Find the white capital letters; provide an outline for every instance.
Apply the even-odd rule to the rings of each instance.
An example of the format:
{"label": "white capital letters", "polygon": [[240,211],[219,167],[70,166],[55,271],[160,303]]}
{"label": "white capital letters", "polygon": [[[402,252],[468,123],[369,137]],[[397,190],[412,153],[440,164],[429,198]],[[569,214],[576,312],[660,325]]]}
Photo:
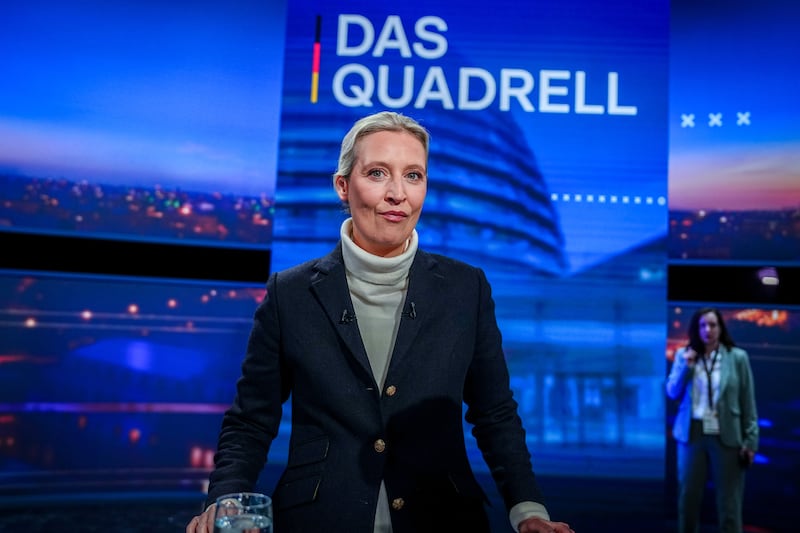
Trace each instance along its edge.
{"label": "white capital letters", "polygon": [[400,17],[396,15],[389,15],[386,20],[377,41],[372,55],[375,57],[382,57],[387,49],[396,49],[400,51],[400,55],[405,58],[411,57],[411,50]]}
{"label": "white capital letters", "polygon": [[[397,108],[405,106],[410,102],[413,97],[414,66],[404,66],[403,73],[402,94],[397,98],[392,98],[389,94],[389,67],[386,65],[380,65],[378,75],[378,100],[384,105],[390,108]],[[397,83],[392,86],[396,87]]]}
{"label": "white capital letters", "polygon": [[563,70],[540,70],[539,87],[539,108],[540,112],[557,113],[568,113],[570,109],[569,104],[558,104],[550,102],[550,96],[564,96],[568,95],[568,88],[565,86],[551,86],[551,80],[570,80],[570,72]]}
{"label": "white capital letters", "polygon": [[[352,14],[340,14],[338,19],[337,48],[337,56],[356,56],[365,54],[372,45],[374,38],[374,28],[368,19],[362,15]],[[364,34],[364,38],[361,44],[356,46],[348,46],[348,34],[350,24],[355,24],[361,27]]]}
{"label": "white capital letters", "polygon": [[[342,66],[335,74],[333,80],[333,92],[337,101],[346,106],[351,107],[356,107],[361,106],[368,107],[372,107],[371,97],[374,91],[375,82],[372,73],[363,65],[351,63]],[[343,86],[346,77],[351,74],[360,77],[362,81],[362,85],[350,85],[349,90],[352,95],[345,94]]]}
{"label": "white capital letters", "polygon": [[426,16],[420,18],[415,24],[415,34],[421,40],[433,43],[435,47],[431,49],[426,49],[422,43],[416,42],[412,45],[414,52],[420,57],[426,59],[435,59],[444,56],[448,48],[448,43],[446,39],[443,35],[427,30],[427,26],[432,26],[437,30],[444,33],[448,28],[446,22],[439,17],[433,16]]}
{"label": "white capital letters", "polygon": [[[418,96],[414,104],[414,108],[424,108],[429,100],[440,100],[445,109],[453,109],[454,105],[442,68],[434,66],[429,69],[423,82]],[[440,89],[434,89],[436,85]]]}
{"label": "white capital letters", "polygon": [[594,105],[586,104],[586,73],[583,71],[576,71],[575,76],[575,112],[581,114],[603,114],[605,110],[604,106],[595,104]]}
{"label": "white capital letters", "polygon": [[[458,108],[464,110],[477,110],[484,109],[492,103],[496,95],[496,82],[490,73],[483,69],[466,67],[459,70],[459,79]],[[483,96],[476,100],[469,100],[470,78],[479,78],[483,81],[485,89]]]}
{"label": "white capital letters", "polygon": [[639,109],[635,106],[622,106],[618,105],[618,72],[609,72],[608,77],[608,113],[612,115],[637,115]]}
{"label": "white capital letters", "polygon": [[[529,71],[519,69],[501,69],[500,105],[500,109],[507,112],[510,108],[510,100],[511,96],[515,96],[524,110],[530,112],[534,111],[534,107],[531,103],[527,95],[534,89],[534,80]],[[511,87],[511,79],[522,79],[522,87]]]}

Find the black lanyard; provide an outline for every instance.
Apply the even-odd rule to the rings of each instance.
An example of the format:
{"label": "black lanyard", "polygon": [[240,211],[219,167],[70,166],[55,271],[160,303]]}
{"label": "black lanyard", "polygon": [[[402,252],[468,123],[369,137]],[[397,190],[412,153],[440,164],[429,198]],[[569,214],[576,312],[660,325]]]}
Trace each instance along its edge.
{"label": "black lanyard", "polygon": [[706,357],[702,357],[703,366],[707,377],[708,387],[707,391],[708,395],[709,408],[713,410],[713,403],[712,374],[715,365],[719,354],[719,349],[715,350],[712,357],[710,369],[707,365],[706,361]]}

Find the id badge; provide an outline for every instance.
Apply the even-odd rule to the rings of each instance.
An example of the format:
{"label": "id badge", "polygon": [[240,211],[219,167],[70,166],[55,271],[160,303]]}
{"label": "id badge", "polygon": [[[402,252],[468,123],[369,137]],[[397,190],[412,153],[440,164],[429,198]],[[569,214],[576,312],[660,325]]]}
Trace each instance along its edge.
{"label": "id badge", "polygon": [[707,412],[703,418],[703,434],[720,434],[719,420],[716,412]]}

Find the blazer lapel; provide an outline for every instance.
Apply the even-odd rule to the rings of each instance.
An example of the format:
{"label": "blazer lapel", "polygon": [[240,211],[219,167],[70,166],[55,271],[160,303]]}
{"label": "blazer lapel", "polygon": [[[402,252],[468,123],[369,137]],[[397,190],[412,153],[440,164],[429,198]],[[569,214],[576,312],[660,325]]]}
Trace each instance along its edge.
{"label": "blazer lapel", "polygon": [[440,300],[438,294],[442,276],[436,269],[437,262],[432,256],[422,251],[418,251],[409,273],[409,283],[401,319],[389,368],[390,374],[396,367],[401,366],[427,317],[436,312],[435,307]]}
{"label": "blazer lapel", "polygon": [[719,348],[720,366],[720,381],[718,398],[723,398],[723,394],[730,378],[731,370],[732,372],[733,361],[729,350],[724,345],[720,344]]}
{"label": "blazer lapel", "polygon": [[366,352],[361,338],[353,305],[349,293],[341,251],[341,243],[336,249],[317,263],[311,276],[311,288],[338,334],[358,364],[363,368],[370,379],[374,379]]}

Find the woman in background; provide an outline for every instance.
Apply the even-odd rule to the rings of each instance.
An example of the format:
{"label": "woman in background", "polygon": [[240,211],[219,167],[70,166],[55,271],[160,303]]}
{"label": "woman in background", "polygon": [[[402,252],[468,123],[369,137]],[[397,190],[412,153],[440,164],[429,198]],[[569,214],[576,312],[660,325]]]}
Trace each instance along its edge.
{"label": "woman in background", "polygon": [[677,442],[678,514],[678,529],[680,533],[694,533],[698,531],[703,493],[710,470],[716,497],[720,533],[742,533],[742,500],[744,491],[745,469],[752,463],[758,446],[759,432],[753,377],[747,352],[735,345],[718,310],[704,307],[693,314],[688,330],[689,345],[677,351],[666,385],[667,396],[680,403],[673,428],[673,435]]}

